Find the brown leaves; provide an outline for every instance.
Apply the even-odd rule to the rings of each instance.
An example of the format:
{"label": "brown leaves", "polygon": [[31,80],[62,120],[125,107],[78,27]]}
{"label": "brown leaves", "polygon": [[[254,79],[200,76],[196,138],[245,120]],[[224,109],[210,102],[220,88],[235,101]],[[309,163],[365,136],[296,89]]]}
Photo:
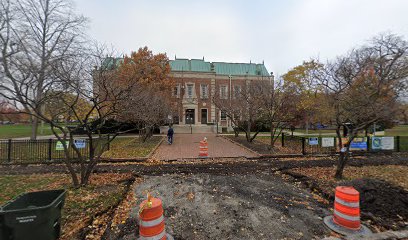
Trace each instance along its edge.
{"label": "brown leaves", "polygon": [[[0,176],[0,204],[10,200],[19,194],[26,192],[33,191],[55,189],[66,188],[67,192],[65,204],[62,213],[62,234],[61,239],[73,239],[84,229],[92,218],[93,220],[89,226],[87,231],[91,231],[88,239],[97,239],[103,232],[111,218],[109,212],[112,207],[120,201],[125,190],[124,182],[132,178],[132,174],[124,174],[109,173],[105,174],[95,174],[91,175],[89,186],[83,187],[79,189],[72,189],[69,176],[62,174],[41,174],[9,176]],[[127,207],[121,207],[118,211],[126,212]]]}
{"label": "brown leaves", "polygon": [[193,192],[189,192],[188,194],[187,192],[187,199],[191,201],[193,201],[195,197],[194,193]]}

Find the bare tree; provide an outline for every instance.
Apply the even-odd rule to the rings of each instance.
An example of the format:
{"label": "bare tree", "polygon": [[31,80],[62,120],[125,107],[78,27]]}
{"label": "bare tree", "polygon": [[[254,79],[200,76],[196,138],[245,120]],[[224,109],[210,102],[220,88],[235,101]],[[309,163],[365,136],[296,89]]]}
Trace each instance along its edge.
{"label": "bare tree", "polygon": [[[332,108],[333,118],[337,127],[336,132],[342,147],[342,141],[340,130],[343,127],[347,129],[350,134],[348,136],[348,143],[351,143],[361,129],[362,131],[377,121],[388,120],[392,119],[395,115],[397,108],[397,100],[400,94],[406,87],[406,80],[408,76],[408,46],[406,42],[399,37],[392,35],[380,35],[372,40],[370,44],[359,49],[352,50],[348,55],[338,58],[334,61],[326,64],[323,70],[316,76],[324,90],[326,96],[326,100]],[[345,149],[341,151],[335,176],[337,178],[342,178],[343,170],[349,159],[350,144],[347,144]]]}
{"label": "bare tree", "polygon": [[[88,184],[89,178],[108,145],[118,134],[122,133],[119,126],[114,126],[117,130],[112,133],[109,138],[102,130],[105,128],[105,122],[110,119],[114,119],[118,114],[118,103],[129,98],[128,90],[114,85],[112,82],[113,76],[110,71],[104,67],[103,62],[106,54],[91,48],[88,49],[84,48],[74,56],[67,57],[52,66],[52,76],[54,80],[42,97],[41,104],[48,107],[44,109],[35,108],[36,101],[35,97],[29,94],[23,96],[26,101],[25,103],[30,111],[26,111],[24,107],[20,111],[33,117],[49,124],[54,135],[63,146],[64,154],[65,155],[64,162],[70,174],[75,187],[83,186]],[[81,134],[81,139],[86,139],[89,146],[89,155],[85,155],[75,143],[79,134]],[[67,127],[65,122],[60,122],[60,115],[69,115],[69,118],[75,121],[75,126]]]}
{"label": "bare tree", "polygon": [[296,102],[294,96],[295,89],[294,85],[286,84],[282,80],[271,84],[268,82],[260,82],[261,86],[261,92],[259,98],[261,106],[261,118],[264,123],[269,126],[271,139],[270,145],[272,149],[275,143],[278,138],[282,133],[283,129],[289,126],[295,117]]}
{"label": "bare tree", "polygon": [[[59,0],[17,0],[12,2],[8,0],[2,0],[2,10],[4,13],[4,20],[5,24],[0,34],[2,52],[0,57],[4,75],[1,82],[0,89],[0,94],[5,98],[18,101],[24,107],[27,112],[41,112],[43,107],[44,99],[44,95],[54,84],[55,79],[53,75],[53,71],[56,65],[61,61],[75,55],[83,39],[83,28],[87,19],[73,12],[73,5],[71,1]],[[31,138],[35,139],[37,135],[38,122],[39,118],[32,118],[32,131]],[[30,104],[26,103],[31,100]]]}
{"label": "bare tree", "polygon": [[[230,99],[228,97],[227,99],[222,96],[221,97],[217,90],[216,93],[213,97],[212,100],[215,106],[223,112],[230,120],[234,126],[234,128],[239,129],[245,132],[246,140],[251,143],[256,137],[261,129],[258,125],[262,125],[262,98],[263,90],[262,88],[265,83],[269,84],[269,81],[256,80],[250,81],[248,80],[245,85],[241,88],[239,92],[234,93],[234,97]],[[254,134],[251,132],[254,128],[256,129]]]}

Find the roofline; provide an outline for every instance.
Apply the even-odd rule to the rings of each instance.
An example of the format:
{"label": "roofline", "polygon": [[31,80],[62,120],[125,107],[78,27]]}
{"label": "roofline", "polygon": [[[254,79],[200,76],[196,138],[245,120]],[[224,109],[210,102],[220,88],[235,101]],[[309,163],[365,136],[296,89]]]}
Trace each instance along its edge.
{"label": "roofline", "polygon": [[217,75],[230,76],[228,75],[235,76],[241,76],[246,77],[244,76],[255,77],[271,77],[271,76],[268,72],[268,75],[253,75],[247,74],[243,75],[231,74],[223,74],[217,73],[214,71],[210,72],[206,71],[191,71],[175,70],[171,70],[172,73],[205,73],[209,75]]}
{"label": "roofline", "polygon": [[211,62],[214,63],[219,63],[234,64],[247,64],[260,65],[264,65],[264,63],[255,63],[249,62],[251,63],[239,62]]}
{"label": "roofline", "polygon": [[193,59],[185,58],[177,58],[173,59],[169,59],[169,61],[184,60],[190,61],[191,60],[197,60],[209,63],[218,63],[235,64],[248,64],[261,65],[265,65],[264,63],[260,63],[246,62],[229,62],[217,61],[209,62],[211,61],[206,61],[202,59],[198,59],[192,58]]}

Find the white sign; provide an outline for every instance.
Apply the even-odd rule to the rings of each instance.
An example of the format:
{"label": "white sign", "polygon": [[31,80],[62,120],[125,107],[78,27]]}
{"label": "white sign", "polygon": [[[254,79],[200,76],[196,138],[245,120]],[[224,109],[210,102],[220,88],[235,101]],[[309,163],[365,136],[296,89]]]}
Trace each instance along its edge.
{"label": "white sign", "polygon": [[67,144],[66,140],[64,143],[65,143],[63,146],[63,142],[61,141],[57,141],[55,150],[60,151],[64,150],[64,146],[64,145],[68,145]]}
{"label": "white sign", "polygon": [[83,139],[76,139],[75,141],[74,139],[74,143],[76,147],[76,148],[80,149],[81,148],[85,148],[86,144],[85,140]]}
{"label": "white sign", "polygon": [[334,138],[322,138],[322,147],[334,147]]}
{"label": "white sign", "polygon": [[394,150],[394,137],[382,137],[381,142],[381,149],[386,150]]}

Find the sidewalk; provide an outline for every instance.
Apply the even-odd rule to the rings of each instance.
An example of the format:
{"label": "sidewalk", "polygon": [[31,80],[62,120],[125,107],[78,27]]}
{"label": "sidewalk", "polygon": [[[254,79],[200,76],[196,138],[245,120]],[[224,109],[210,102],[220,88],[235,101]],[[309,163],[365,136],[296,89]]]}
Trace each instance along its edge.
{"label": "sidewalk", "polygon": [[153,158],[164,160],[174,159],[189,158],[193,158],[198,157],[199,151],[199,142],[205,137],[207,137],[209,151],[209,157],[239,157],[243,156],[248,157],[256,157],[255,154],[239,146],[232,143],[221,137],[218,137],[214,134],[209,133],[207,134],[174,134],[174,141],[172,145],[169,145],[166,140],[161,144],[153,156]]}

